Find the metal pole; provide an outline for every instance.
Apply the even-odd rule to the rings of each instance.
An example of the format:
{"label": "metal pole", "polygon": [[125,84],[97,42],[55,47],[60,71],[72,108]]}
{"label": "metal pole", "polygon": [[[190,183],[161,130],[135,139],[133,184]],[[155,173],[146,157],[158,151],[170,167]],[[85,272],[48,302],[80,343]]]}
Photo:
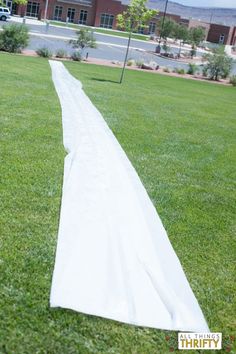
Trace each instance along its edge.
{"label": "metal pole", "polygon": [[130,43],[131,40],[132,30],[130,30],[129,35],[127,47],[126,52],[125,58],[123,66],[121,75],[120,80],[120,84],[121,84],[123,80],[124,72],[125,68],[128,55]]}
{"label": "metal pole", "polygon": [[160,36],[160,41],[161,43],[163,29],[164,27],[165,20],[166,14],[168,3],[169,0],[166,0],[164,14],[162,24]]}
{"label": "metal pole", "polygon": [[213,10],[211,13],[210,20],[210,25],[212,22],[213,14]]}
{"label": "metal pole", "polygon": [[48,0],[46,0],[45,10],[44,15],[44,20],[48,19],[47,18],[48,4]]}

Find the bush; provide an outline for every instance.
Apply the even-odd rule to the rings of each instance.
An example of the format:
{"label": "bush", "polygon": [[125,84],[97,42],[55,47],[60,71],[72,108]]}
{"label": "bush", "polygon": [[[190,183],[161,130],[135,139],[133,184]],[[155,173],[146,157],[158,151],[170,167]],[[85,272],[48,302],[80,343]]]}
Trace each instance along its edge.
{"label": "bush", "polygon": [[162,45],[162,48],[166,54],[167,53],[170,52],[171,48],[165,43]]}
{"label": "bush", "polygon": [[196,73],[197,69],[197,65],[192,63],[187,64],[189,65],[189,67],[187,73],[191,75],[194,75]]}
{"label": "bush", "polygon": [[55,56],[57,57],[55,58],[63,58],[67,57],[67,53],[66,50],[62,49],[58,49],[56,52]]}
{"label": "bush", "polygon": [[185,70],[183,68],[179,68],[177,72],[179,74],[184,75],[185,74]]}
{"label": "bush", "polygon": [[13,53],[20,53],[22,49],[23,49],[28,46],[29,40],[28,27],[23,24],[9,24],[11,25],[7,25],[3,26],[3,30],[0,34],[0,50]]}
{"label": "bush", "polygon": [[74,61],[81,61],[81,53],[78,51],[74,51],[71,55],[71,59]]}
{"label": "bush", "polygon": [[[81,56],[85,48],[97,48],[96,40],[92,31],[89,30],[84,28],[82,28],[77,31],[76,30],[77,38],[75,41],[74,39],[69,41],[69,42],[73,47],[74,49],[78,49],[80,52],[81,53],[80,58],[79,60],[77,58],[77,54],[76,54],[73,56],[75,59],[72,58],[72,55],[71,57],[73,60],[78,61],[82,60],[81,59]],[[76,53],[78,53],[77,52],[73,52]]]}
{"label": "bush", "polygon": [[181,75],[185,74],[185,70],[182,68],[175,67],[172,72],[175,73],[181,74]]}
{"label": "bush", "polygon": [[128,59],[127,64],[127,66],[131,66],[135,65],[135,60],[132,59]]}
{"label": "bush", "polygon": [[135,63],[138,68],[141,68],[144,63],[144,60],[142,59],[138,59],[140,60],[136,60]]}
{"label": "bush", "polygon": [[43,47],[36,50],[37,55],[39,55],[41,57],[48,58],[52,57],[52,53],[47,47]]}
{"label": "bush", "polygon": [[236,75],[234,75],[230,77],[230,84],[233,84],[231,85],[236,86]]}
{"label": "bush", "polygon": [[224,51],[224,47],[220,47],[216,49],[214,49],[213,54],[206,54],[204,55],[204,59],[208,61],[206,65],[205,66],[205,71],[209,76],[211,80],[215,80],[216,81],[220,79],[221,78],[227,78],[229,75],[232,67],[233,61]]}

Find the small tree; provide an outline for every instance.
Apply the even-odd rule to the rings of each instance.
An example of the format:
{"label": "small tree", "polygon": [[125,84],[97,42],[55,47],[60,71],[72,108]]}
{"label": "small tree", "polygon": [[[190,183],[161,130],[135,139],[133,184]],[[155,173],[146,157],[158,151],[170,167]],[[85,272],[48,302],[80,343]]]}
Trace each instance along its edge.
{"label": "small tree", "polygon": [[9,24],[11,25],[7,25],[3,26],[3,30],[0,34],[0,50],[1,50],[14,53],[20,52],[23,48],[27,47],[29,40],[28,27],[22,24]]}
{"label": "small tree", "polygon": [[199,46],[200,43],[204,40],[206,35],[205,33],[205,29],[202,27],[193,27],[195,28],[190,28],[189,33],[189,37],[190,43],[195,46]]}
{"label": "small tree", "polygon": [[221,78],[225,78],[228,77],[232,68],[232,66],[233,60],[224,52],[224,48],[219,48],[214,50],[213,54],[208,53],[204,55],[204,59],[208,61],[204,68],[204,72],[211,78],[209,79],[217,81]]}
{"label": "small tree", "polygon": [[193,43],[192,45],[192,49],[191,47],[190,54],[192,60],[193,58],[196,54],[197,52],[196,47]]}
{"label": "small tree", "polygon": [[122,83],[129,50],[132,33],[132,32],[136,31],[140,28],[148,27],[146,25],[150,19],[154,17],[157,13],[157,11],[155,10],[151,10],[147,9],[146,4],[147,0],[131,0],[130,4],[128,6],[127,11],[125,11],[117,16],[117,20],[118,28],[123,29],[129,32],[129,36],[127,46],[125,58],[123,67],[120,80],[120,83]]}
{"label": "small tree", "polygon": [[170,52],[170,46],[167,45],[166,40],[162,46],[162,48],[166,54],[169,52]]}
{"label": "small tree", "polygon": [[[13,3],[21,5],[26,5],[28,0],[13,0]],[[4,1],[0,0],[0,5],[3,6],[4,6],[3,2]]]}
{"label": "small tree", "polygon": [[29,0],[14,0],[13,2],[20,5],[26,5],[28,1]]}
{"label": "small tree", "polygon": [[[13,4],[14,3],[18,5],[26,5],[28,1],[29,0],[13,0]],[[26,13],[26,7],[23,7],[21,10],[21,16],[24,17]]]}
{"label": "small tree", "polygon": [[175,23],[172,32],[172,34],[175,39],[175,40],[179,40],[180,45],[179,50],[178,56],[180,56],[181,52],[181,50],[182,44],[186,42],[189,36],[188,30],[186,26]]}
{"label": "small tree", "polygon": [[164,38],[165,40],[169,37],[172,37],[174,28],[176,24],[172,19],[162,17],[159,21],[158,24],[158,29],[157,27],[159,34],[160,38]]}
{"label": "small tree", "polygon": [[76,40],[70,40],[69,43],[72,44],[73,48],[79,49],[81,55],[81,57],[85,48],[95,48],[97,47],[96,40],[93,35],[93,32],[88,30],[89,29],[81,29],[77,31],[76,32],[77,36],[78,36]]}

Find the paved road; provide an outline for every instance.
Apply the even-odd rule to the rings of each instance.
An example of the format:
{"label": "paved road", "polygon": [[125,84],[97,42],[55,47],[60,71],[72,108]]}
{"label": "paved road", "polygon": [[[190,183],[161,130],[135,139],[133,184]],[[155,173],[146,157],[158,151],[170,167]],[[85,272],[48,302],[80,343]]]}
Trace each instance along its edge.
{"label": "paved road", "polygon": [[[48,31],[45,24],[39,21],[26,19],[26,23],[29,28],[31,34],[30,39],[29,49],[35,50],[41,47],[45,46],[49,48],[54,52],[59,49],[63,48],[69,53],[73,52],[73,48],[69,44],[69,39],[76,38],[75,29],[54,26],[50,25]],[[87,49],[85,53],[88,52],[89,57],[118,61],[122,61],[124,60],[127,43],[127,38],[101,34],[95,32],[94,34],[98,44],[98,49]],[[160,58],[155,55],[150,54],[149,52],[154,52],[157,43],[148,42],[132,39],[129,54],[129,58],[137,60],[154,61],[161,66],[176,67],[187,68],[187,64],[181,63],[163,58]],[[8,22],[18,22],[22,23],[22,18],[14,17]],[[176,48],[172,48],[173,52],[179,50]],[[0,20],[0,27],[3,23]]]}
{"label": "paved road", "polygon": [[[54,53],[59,49],[63,48],[69,53],[73,53],[73,48],[69,43],[69,39],[76,38],[75,29],[54,26],[50,25],[48,29],[45,24],[39,21],[35,20],[26,19],[26,23],[29,28],[31,36],[30,37],[30,43],[28,48],[35,50],[41,47],[45,46],[51,49]],[[89,57],[118,61],[123,61],[125,54],[127,42],[127,38],[101,34],[95,32],[94,34],[98,44],[98,49],[87,49],[85,53],[88,52]],[[183,63],[168,59],[158,57],[150,53],[155,51],[156,43],[143,41],[132,39],[130,48],[129,57],[136,60],[154,61],[159,65],[171,68],[175,67],[187,69],[188,64]],[[22,22],[22,18],[12,17],[11,22]],[[177,52],[178,48],[172,46],[172,52]],[[233,71],[236,73],[236,64]],[[0,26],[4,23],[0,20]],[[201,51],[197,53],[201,56]],[[183,49],[187,51],[187,48]]]}

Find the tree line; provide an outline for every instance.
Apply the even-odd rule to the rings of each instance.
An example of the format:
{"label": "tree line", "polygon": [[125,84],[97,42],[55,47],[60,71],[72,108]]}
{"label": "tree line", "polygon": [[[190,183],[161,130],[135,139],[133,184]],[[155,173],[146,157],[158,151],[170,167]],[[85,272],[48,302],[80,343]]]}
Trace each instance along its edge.
{"label": "tree line", "polygon": [[201,42],[205,39],[206,33],[205,29],[201,26],[197,27],[187,28],[184,24],[180,24],[169,18],[166,18],[162,17],[158,23],[157,31],[160,37],[166,40],[168,38],[172,38],[176,40],[182,41],[182,43],[189,43],[195,46],[199,46]]}

